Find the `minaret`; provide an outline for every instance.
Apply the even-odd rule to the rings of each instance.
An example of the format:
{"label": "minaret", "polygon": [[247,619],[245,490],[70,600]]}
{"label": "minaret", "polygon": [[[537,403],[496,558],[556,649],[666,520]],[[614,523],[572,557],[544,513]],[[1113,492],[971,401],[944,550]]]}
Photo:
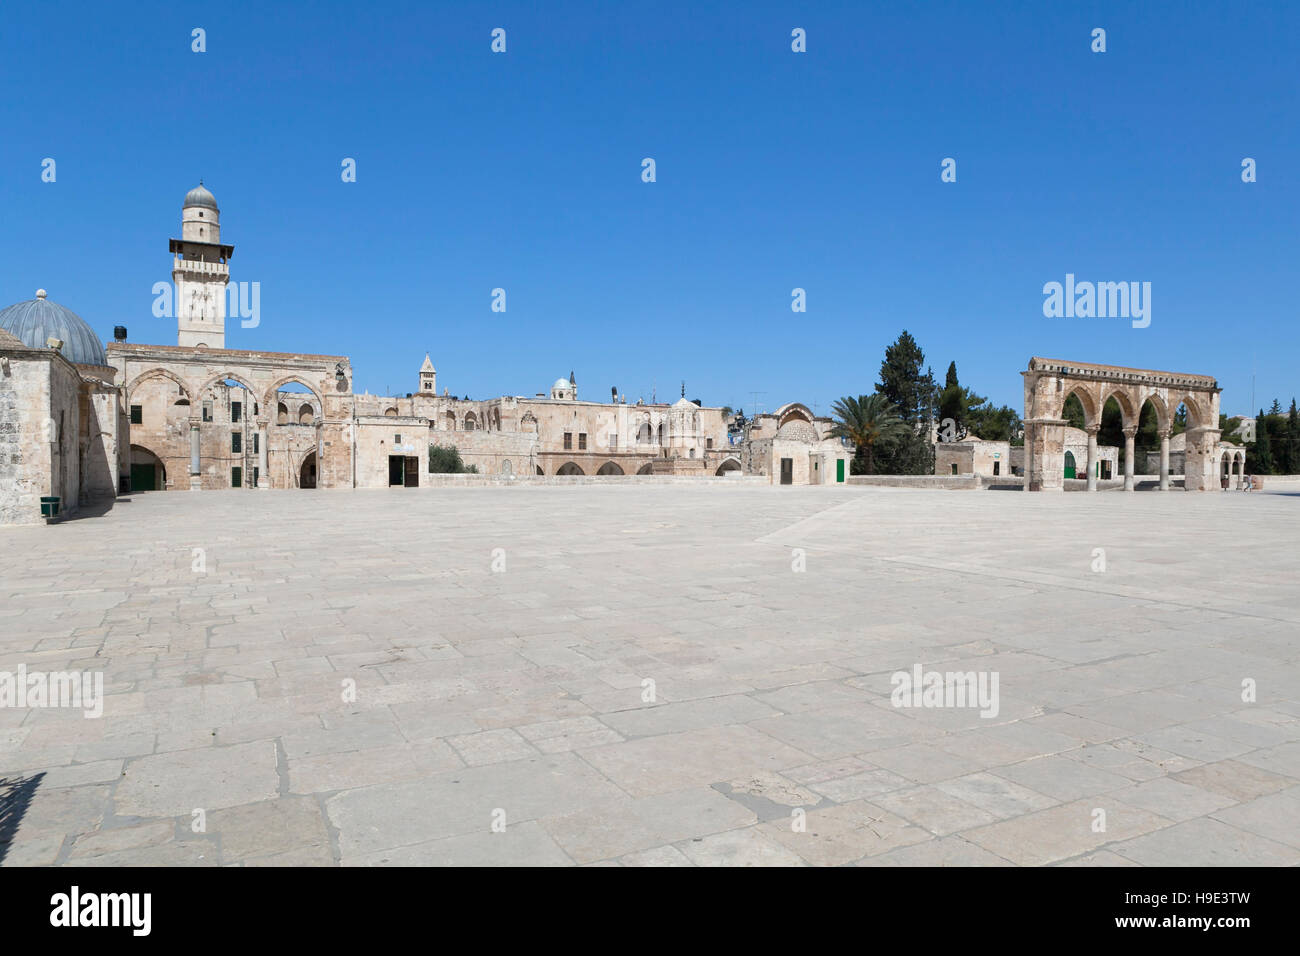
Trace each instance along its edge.
{"label": "minaret", "polygon": [[229,260],[233,254],[233,246],[220,244],[219,210],[214,196],[201,183],[187,193],[182,210],[182,239],[170,239],[170,251],[174,254],[173,277],[179,346],[225,349],[226,288],[229,278]]}
{"label": "minaret", "polygon": [[420,374],[419,378],[420,382],[419,393],[436,395],[436,371],[427,352],[426,357],[420,369]]}

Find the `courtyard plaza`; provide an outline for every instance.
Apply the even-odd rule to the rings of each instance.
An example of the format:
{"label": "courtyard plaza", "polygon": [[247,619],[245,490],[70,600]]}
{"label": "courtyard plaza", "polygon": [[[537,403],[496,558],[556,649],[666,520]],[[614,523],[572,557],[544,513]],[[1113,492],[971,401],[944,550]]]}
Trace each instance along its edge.
{"label": "courtyard plaza", "polygon": [[[0,529],[0,672],[102,671],[105,697],[98,720],[72,708],[0,708],[0,865],[847,865],[1292,865],[1300,863],[1300,604],[1294,495],[1165,493],[1066,495],[829,486],[649,485],[364,490],[160,492],[120,498],[108,512],[49,525]],[[997,715],[969,707],[894,707],[892,674],[924,670],[997,674]]]}

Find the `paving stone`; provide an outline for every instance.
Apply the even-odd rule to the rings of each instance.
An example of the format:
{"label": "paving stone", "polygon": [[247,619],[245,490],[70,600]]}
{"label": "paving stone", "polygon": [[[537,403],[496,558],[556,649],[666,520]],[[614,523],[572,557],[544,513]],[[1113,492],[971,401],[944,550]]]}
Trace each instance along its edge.
{"label": "paving stone", "polygon": [[276,749],[272,744],[264,742],[146,756],[129,762],[114,794],[115,813],[120,816],[149,817],[190,816],[194,809],[214,810],[267,799],[277,795],[279,786]]}
{"label": "paving stone", "polygon": [[[91,521],[7,529],[0,557],[0,668],[101,669],[107,695],[102,719],[59,710],[0,710],[0,801],[17,786],[22,815],[0,852],[9,864],[308,865],[408,862],[669,865],[881,863],[899,865],[1297,863],[1295,789],[1300,786],[1299,606],[1295,554],[1284,541],[1295,507],[1285,496],[961,494],[864,487],[626,486],[405,492],[398,522],[390,492],[141,494]],[[1000,711],[992,720],[969,708],[894,708],[891,675],[917,666],[938,671],[997,671]],[[1024,527],[1030,511],[1035,532],[1010,549],[989,547],[989,529]],[[207,539],[208,575],[194,576],[186,551],[197,532]],[[788,830],[796,807],[822,826],[815,841]],[[484,540],[509,549],[509,572],[490,573]],[[1092,541],[1105,541],[1111,561],[1105,576],[1088,572]],[[1108,834],[1088,830],[1092,807],[1108,809]],[[1241,702],[1242,678],[1259,680],[1259,704]],[[208,811],[209,833],[189,831],[194,808]],[[792,547],[809,555],[806,573],[790,573]],[[491,829],[495,808],[506,811],[505,843]],[[356,700],[343,699],[343,678],[356,681]],[[1205,553],[1233,554],[1233,560],[1205,565]]]}

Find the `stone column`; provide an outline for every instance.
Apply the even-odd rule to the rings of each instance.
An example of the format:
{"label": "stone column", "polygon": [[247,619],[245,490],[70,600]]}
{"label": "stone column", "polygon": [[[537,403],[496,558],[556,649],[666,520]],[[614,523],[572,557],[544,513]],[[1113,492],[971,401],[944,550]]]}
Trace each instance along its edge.
{"label": "stone column", "polygon": [[201,490],[201,471],[200,418],[191,418],[189,422],[190,426],[190,490]]}
{"label": "stone column", "polygon": [[1159,490],[1166,491],[1170,489],[1169,473],[1169,464],[1170,436],[1167,428],[1160,436],[1161,441],[1160,452],[1160,471]]}
{"label": "stone column", "polygon": [[1026,431],[1025,448],[1026,474],[1026,489],[1030,491],[1063,491],[1064,445],[1064,429],[1069,423],[1063,419],[1038,418],[1025,422]]}
{"label": "stone column", "polygon": [[1097,489],[1098,451],[1097,435],[1099,429],[1098,425],[1087,426],[1088,442],[1087,467],[1087,490],[1094,493]]}
{"label": "stone column", "polygon": [[1124,491],[1133,491],[1135,486],[1135,444],[1136,426],[1126,426],[1123,430],[1125,441],[1125,466]]}
{"label": "stone column", "polygon": [[267,489],[271,487],[271,483],[268,471],[268,421],[260,418],[257,422],[258,444],[259,448],[258,455],[258,465],[259,473],[258,488]]}
{"label": "stone column", "polygon": [[1236,490],[1243,490],[1245,486],[1244,479],[1244,456],[1233,456],[1236,460],[1237,471]]}

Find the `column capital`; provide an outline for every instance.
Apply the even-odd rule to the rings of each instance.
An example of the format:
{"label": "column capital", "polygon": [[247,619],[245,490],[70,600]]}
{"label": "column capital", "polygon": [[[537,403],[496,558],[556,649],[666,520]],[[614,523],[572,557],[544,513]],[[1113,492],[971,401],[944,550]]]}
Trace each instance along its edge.
{"label": "column capital", "polygon": [[1090,438],[1096,438],[1100,429],[1100,424],[1092,424],[1090,425],[1086,425],[1084,429]]}
{"label": "column capital", "polygon": [[1132,440],[1136,436],[1139,426],[1133,425],[1131,426],[1124,426],[1122,430],[1126,440]]}
{"label": "column capital", "polygon": [[194,429],[199,427],[202,423],[201,417],[191,417],[188,419],[190,428]]}

